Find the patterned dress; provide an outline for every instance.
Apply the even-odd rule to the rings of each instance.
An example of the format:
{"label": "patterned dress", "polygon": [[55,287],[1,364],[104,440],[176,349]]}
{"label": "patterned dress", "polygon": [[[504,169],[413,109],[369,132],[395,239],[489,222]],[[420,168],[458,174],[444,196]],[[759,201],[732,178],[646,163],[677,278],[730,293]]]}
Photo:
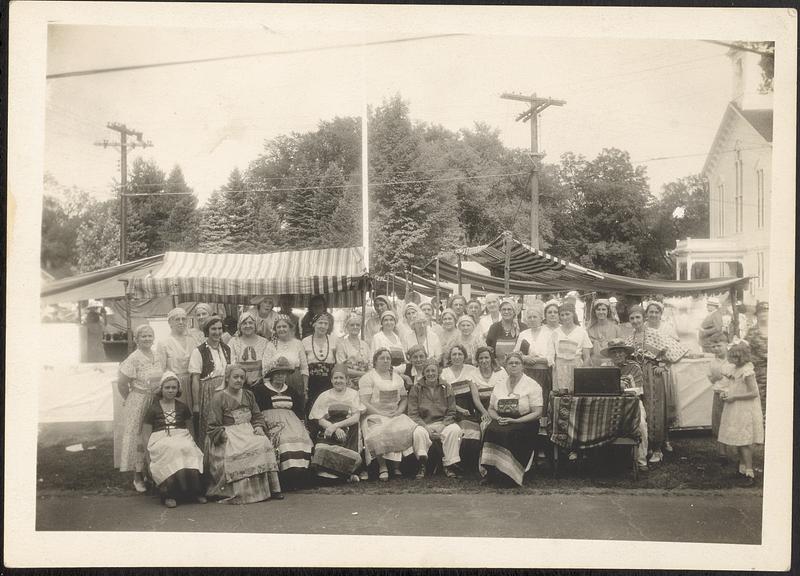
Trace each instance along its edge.
{"label": "patterned dress", "polygon": [[656,449],[660,449],[661,444],[668,440],[669,425],[675,417],[675,401],[668,369],[661,374],[655,373],[658,367],[666,368],[670,364],[678,361],[688,352],[680,343],[660,331],[644,326],[642,331],[632,333],[625,343],[634,348],[634,359],[641,365],[644,377],[644,396],[643,400],[647,414],[648,440]]}
{"label": "patterned dress", "polygon": [[365,410],[357,391],[351,388],[347,388],[341,392],[332,389],[322,393],[315,402],[310,412],[309,416],[314,428],[315,445],[312,463],[317,470],[319,475],[325,477],[332,476],[340,478],[346,478],[357,470],[361,464],[361,439],[359,422],[343,429],[346,435],[344,440],[340,441],[333,435],[326,438],[323,429],[317,424],[319,420],[324,419],[333,423],[339,422],[361,413]]}
{"label": "patterned dress", "polygon": [[307,469],[311,460],[312,443],[308,433],[300,419],[304,416],[303,408],[300,404],[301,397],[292,389],[285,384],[275,389],[270,383],[259,383],[252,390],[257,403],[264,417],[267,433],[278,455],[279,466],[281,472],[292,469]]}
{"label": "patterned dress", "polygon": [[[216,392],[212,400],[206,438],[206,452],[208,459],[211,482],[206,494],[231,504],[243,504],[257,502],[269,499],[272,492],[281,492],[278,476],[278,466],[273,446],[266,434],[265,422],[252,393],[243,389],[240,401],[224,390]],[[261,429],[265,435],[255,435],[255,429]]]}
{"label": "patterned dress", "polygon": [[253,386],[262,380],[262,377],[264,365],[274,360],[269,355],[272,351],[269,347],[269,342],[266,338],[256,335],[255,338],[246,340],[241,336],[236,336],[231,339],[228,344],[231,349],[232,362],[238,364],[243,367],[246,373],[246,381],[249,386]]}
{"label": "patterned dress", "polygon": [[120,471],[131,471],[142,472],[144,468],[144,450],[141,434],[143,422],[153,400],[153,394],[160,386],[160,378],[166,368],[166,358],[157,350],[153,351],[152,358],[137,349],[120,364],[119,372],[130,379],[130,392],[125,401],[124,424],[120,461]]}
{"label": "patterned dress", "polygon": [[[365,341],[360,339],[355,344],[350,337],[345,337],[338,340],[336,351],[336,362],[342,364],[346,364],[348,368],[366,373],[371,368],[372,360],[371,350],[369,344]],[[350,378],[350,387],[357,389],[358,381],[358,377]]]}

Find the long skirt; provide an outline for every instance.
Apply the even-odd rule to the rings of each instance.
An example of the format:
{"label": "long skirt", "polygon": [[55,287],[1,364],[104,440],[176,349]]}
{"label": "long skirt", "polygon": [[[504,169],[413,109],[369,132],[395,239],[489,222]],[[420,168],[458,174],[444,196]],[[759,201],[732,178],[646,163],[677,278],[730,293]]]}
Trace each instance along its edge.
{"label": "long skirt", "polygon": [[712,402],[711,423],[712,435],[715,440],[718,438],[719,432],[720,422],[724,404],[724,402],[718,392],[714,392]]}
{"label": "long skirt", "polygon": [[552,383],[551,388],[562,389],[567,389],[570,393],[574,391],[574,370],[577,364],[577,359],[568,360],[559,358],[557,358],[555,362],[555,366],[554,370],[555,374],[554,382]]}
{"label": "long skirt", "polygon": [[199,381],[199,420],[196,438],[199,446],[205,446],[205,441],[208,421],[211,410],[211,402],[217,387],[222,385],[224,377],[218,376]]}
{"label": "long skirt", "polygon": [[536,381],[540,386],[542,390],[543,400],[543,416],[547,414],[549,407],[549,397],[553,388],[553,369],[550,367],[540,367],[527,368],[523,369],[525,374]]}
{"label": "long skirt", "polygon": [[493,467],[498,471],[512,479],[518,485],[522,486],[524,473],[533,453],[539,429],[539,421],[535,420],[530,422],[501,425],[497,421],[492,421],[485,430],[481,450],[479,469],[482,477],[488,473],[487,467]]}
{"label": "long skirt", "polygon": [[150,473],[156,485],[160,485],[177,472],[184,469],[191,469],[203,473],[203,453],[197,446],[187,429],[173,429],[168,432],[163,430],[152,433],[148,442],[147,448],[150,459]]}
{"label": "long skirt", "polygon": [[315,439],[315,443],[312,465],[317,470],[317,474],[323,477],[347,478],[361,466],[362,460],[359,454],[360,448],[360,426],[356,424],[345,428],[346,436],[344,441],[340,442],[333,436],[326,439],[323,432],[320,428]]}
{"label": "long skirt", "polygon": [[416,423],[405,414],[393,417],[389,417],[376,414],[371,414],[362,419],[361,427],[365,444],[365,461],[368,466],[374,458],[380,456],[389,461],[401,462],[403,456],[410,455],[413,451],[413,430],[417,427]]}
{"label": "long skirt", "polygon": [[131,471],[142,472],[144,468],[144,459],[145,449],[143,445],[141,436],[143,420],[153,400],[153,395],[134,388],[125,400],[124,409],[124,423],[120,459],[120,472]]}
{"label": "long skirt", "polygon": [[654,450],[660,450],[662,444],[668,440],[668,404],[667,387],[669,382],[667,374],[656,374],[654,364],[645,361],[642,366],[644,379],[643,386],[644,391],[643,398],[647,416],[648,439],[650,447]]}
{"label": "long skirt", "polygon": [[250,422],[225,426],[226,442],[215,444],[208,439],[205,447],[209,458],[209,468],[211,483],[207,491],[208,496],[218,498],[223,502],[231,504],[243,504],[269,500],[272,491],[281,492],[278,476],[278,467],[273,447],[267,436],[256,435]]}
{"label": "long skirt", "polygon": [[267,434],[278,454],[279,468],[281,472],[292,468],[301,469],[307,469],[311,460],[313,444],[306,428],[292,410],[280,408],[275,408],[262,411],[267,425]]}

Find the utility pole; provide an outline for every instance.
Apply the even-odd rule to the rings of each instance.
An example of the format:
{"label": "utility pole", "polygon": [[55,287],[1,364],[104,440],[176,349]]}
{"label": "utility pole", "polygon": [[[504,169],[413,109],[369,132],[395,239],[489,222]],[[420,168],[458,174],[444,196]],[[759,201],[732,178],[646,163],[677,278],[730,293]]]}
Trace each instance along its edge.
{"label": "utility pole", "polygon": [[549,98],[538,98],[535,93],[529,96],[511,93],[503,93],[500,98],[528,103],[530,108],[517,116],[516,120],[524,122],[530,120],[531,136],[531,158],[533,165],[530,182],[531,200],[531,248],[539,249],[539,184],[538,180],[539,164],[543,154],[539,154],[538,143],[538,114],[550,105],[563,106],[567,102],[563,100],[556,100]]}
{"label": "utility pole", "polygon": [[[128,148],[133,149],[139,147],[144,148],[153,146],[152,142],[148,141],[143,141],[143,137],[141,132],[127,128],[125,124],[111,122],[107,124],[107,128],[120,134],[120,143],[105,141],[93,143],[98,146],[109,147],[119,147],[121,156],[120,161],[121,180],[120,199],[120,264],[125,263],[127,259],[127,241],[126,237],[127,231],[127,154]],[[127,136],[135,136],[136,140],[128,142]]]}

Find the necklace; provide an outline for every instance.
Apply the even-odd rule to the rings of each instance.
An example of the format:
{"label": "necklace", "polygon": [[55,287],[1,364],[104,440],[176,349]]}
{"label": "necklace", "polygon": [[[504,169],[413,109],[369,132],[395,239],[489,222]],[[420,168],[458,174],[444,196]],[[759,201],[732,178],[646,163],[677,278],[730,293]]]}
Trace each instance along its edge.
{"label": "necklace", "polygon": [[320,353],[322,356],[318,355],[317,350],[315,346],[315,336],[312,336],[312,350],[316,359],[320,362],[324,362],[328,357],[330,349],[329,339],[327,333],[325,336],[325,344],[324,355],[322,347],[320,349]]}

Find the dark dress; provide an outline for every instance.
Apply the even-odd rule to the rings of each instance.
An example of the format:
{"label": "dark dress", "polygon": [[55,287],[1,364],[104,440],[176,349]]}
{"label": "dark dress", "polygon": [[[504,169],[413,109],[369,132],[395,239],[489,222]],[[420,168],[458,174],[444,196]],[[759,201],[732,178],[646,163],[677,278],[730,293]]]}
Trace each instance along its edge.
{"label": "dark dress", "polygon": [[528,329],[527,324],[520,322],[516,323],[514,329],[507,333],[502,325],[502,320],[491,325],[487,333],[486,340],[486,344],[493,350],[498,363],[503,364],[504,357],[514,349],[518,338],[521,332]]}
{"label": "dark dress", "polygon": [[149,458],[151,475],[158,486],[162,499],[170,498],[177,499],[183,498],[192,499],[202,495],[200,476],[203,470],[203,453],[197,446],[189,430],[192,423],[192,413],[188,406],[176,399],[174,403],[174,410],[165,413],[159,401],[155,400],[150,406],[143,421],[152,427],[152,432],[148,441],[147,450]]}
{"label": "dark dress", "polygon": [[278,453],[279,466],[281,473],[291,469],[307,469],[311,460],[311,456],[313,445],[310,437],[301,420],[304,416],[302,404],[302,397],[293,389],[284,384],[279,391],[262,383],[255,386],[252,390],[257,403],[265,419],[267,434]]}

